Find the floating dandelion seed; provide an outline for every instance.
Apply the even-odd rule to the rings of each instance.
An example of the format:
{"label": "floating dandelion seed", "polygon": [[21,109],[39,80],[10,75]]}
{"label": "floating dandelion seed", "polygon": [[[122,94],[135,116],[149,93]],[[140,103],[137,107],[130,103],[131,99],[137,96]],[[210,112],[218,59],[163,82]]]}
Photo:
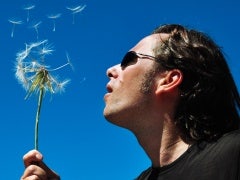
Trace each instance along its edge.
{"label": "floating dandelion seed", "polygon": [[45,56],[53,53],[52,45],[49,45],[47,40],[29,44],[25,44],[25,49],[17,53],[16,62],[16,70],[15,75],[18,80],[23,86],[27,92],[25,99],[27,99],[34,93],[38,94],[38,102],[36,115],[35,128],[35,140],[34,138],[35,145],[35,149],[38,149],[38,127],[42,102],[45,93],[48,91],[52,94],[59,92],[63,92],[65,87],[69,83],[69,79],[60,82],[60,81],[49,73],[60,69],[70,64],[69,59],[68,59],[67,63],[51,70],[49,66],[45,64]]}
{"label": "floating dandelion seed", "polygon": [[48,16],[48,18],[53,20],[53,31],[57,30],[56,29],[56,22],[55,21],[56,19],[61,17],[61,16],[60,12],[59,14],[51,15]]}
{"label": "floating dandelion seed", "polygon": [[68,64],[71,66],[72,70],[74,70],[74,68],[71,62],[68,52],[66,52],[66,56]]}
{"label": "floating dandelion seed", "polygon": [[23,8],[23,9],[27,11],[27,22],[29,22],[30,16],[30,10],[34,9],[35,7],[35,5],[30,5]]}
{"label": "floating dandelion seed", "polygon": [[81,6],[69,7],[65,7],[72,12],[73,20],[72,19],[72,24],[75,24],[75,14],[79,13],[85,9],[86,5]]}
{"label": "floating dandelion seed", "polygon": [[14,35],[15,26],[18,25],[22,24],[23,22],[20,20],[8,20],[13,26],[12,25],[11,37],[15,36]]}
{"label": "floating dandelion seed", "polygon": [[36,33],[37,39],[39,38],[39,29],[38,31],[40,24],[43,22],[40,21],[38,22],[33,25],[32,24],[32,29],[33,27]]}

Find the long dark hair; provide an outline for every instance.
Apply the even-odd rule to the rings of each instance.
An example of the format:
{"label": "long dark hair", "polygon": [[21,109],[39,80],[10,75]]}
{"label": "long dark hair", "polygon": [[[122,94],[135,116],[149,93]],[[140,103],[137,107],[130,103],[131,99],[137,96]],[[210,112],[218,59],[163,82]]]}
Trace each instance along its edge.
{"label": "long dark hair", "polygon": [[165,33],[169,34],[169,38],[161,43],[159,45],[155,50],[155,54],[161,63],[159,65],[165,69],[179,69],[183,74],[183,80],[179,88],[180,90],[180,99],[175,114],[175,120],[176,124],[180,129],[185,139],[194,141],[205,140],[210,141],[218,138],[225,133],[239,128],[239,116],[240,100],[239,93],[221,49],[218,47],[210,37],[203,33],[195,30],[188,29],[180,25],[172,24],[174,25],[166,25],[158,27],[152,34]]}

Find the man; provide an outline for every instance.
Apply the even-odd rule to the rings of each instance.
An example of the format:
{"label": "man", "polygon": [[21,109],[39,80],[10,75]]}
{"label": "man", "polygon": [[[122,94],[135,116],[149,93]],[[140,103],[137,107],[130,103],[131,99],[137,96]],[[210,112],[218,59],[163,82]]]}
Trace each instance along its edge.
{"label": "man", "polygon": [[[182,26],[173,24],[161,26],[154,31],[151,35],[144,38],[126,54],[121,63],[107,70],[107,75],[110,79],[107,88],[108,92],[104,98],[106,105],[104,109],[104,116],[109,122],[128,129],[134,133],[143,148],[151,160],[152,166],[139,175],[138,180],[158,180],[162,179],[173,180],[208,180],[212,179],[223,180],[240,180],[240,143],[239,118],[240,96],[220,48],[207,36],[197,31],[188,29]],[[36,179],[60,179],[58,175],[48,168],[42,161],[42,155],[33,149],[23,157],[26,168],[21,180]]]}

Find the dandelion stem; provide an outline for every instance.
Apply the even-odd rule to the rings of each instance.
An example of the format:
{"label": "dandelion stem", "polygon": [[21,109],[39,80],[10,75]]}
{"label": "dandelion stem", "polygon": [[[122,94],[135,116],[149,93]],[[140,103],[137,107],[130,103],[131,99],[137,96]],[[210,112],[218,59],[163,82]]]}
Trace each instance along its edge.
{"label": "dandelion stem", "polygon": [[40,87],[39,93],[38,104],[36,116],[35,127],[35,149],[38,150],[38,137],[39,121],[41,108],[42,102],[44,91],[44,87]]}

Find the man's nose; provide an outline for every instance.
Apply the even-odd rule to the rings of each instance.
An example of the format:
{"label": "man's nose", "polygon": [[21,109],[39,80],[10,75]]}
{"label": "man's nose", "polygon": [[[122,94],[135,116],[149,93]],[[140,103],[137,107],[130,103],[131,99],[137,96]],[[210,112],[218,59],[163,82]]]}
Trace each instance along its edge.
{"label": "man's nose", "polygon": [[120,65],[119,64],[114,66],[113,66],[107,69],[106,75],[110,78],[117,78],[118,76],[118,68]]}

